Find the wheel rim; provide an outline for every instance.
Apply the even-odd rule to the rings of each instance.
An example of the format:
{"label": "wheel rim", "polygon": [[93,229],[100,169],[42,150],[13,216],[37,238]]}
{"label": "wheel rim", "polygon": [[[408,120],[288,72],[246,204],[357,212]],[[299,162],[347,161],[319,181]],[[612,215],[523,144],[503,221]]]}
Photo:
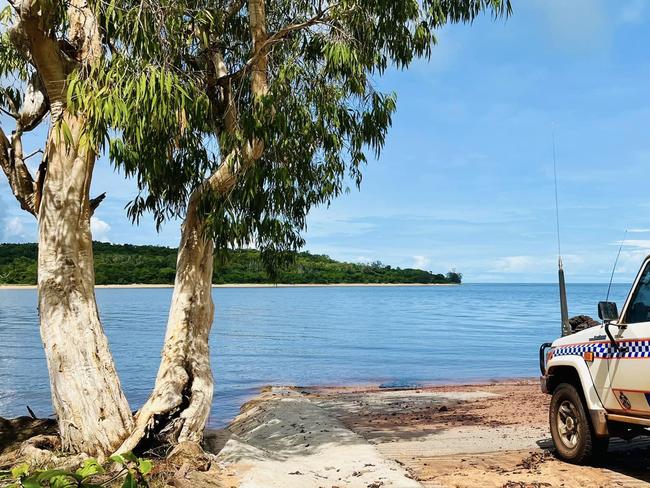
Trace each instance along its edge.
{"label": "wheel rim", "polygon": [[557,424],[559,436],[562,443],[567,447],[571,449],[575,448],[579,440],[579,418],[577,410],[573,403],[567,400],[566,400],[559,406],[557,417]]}

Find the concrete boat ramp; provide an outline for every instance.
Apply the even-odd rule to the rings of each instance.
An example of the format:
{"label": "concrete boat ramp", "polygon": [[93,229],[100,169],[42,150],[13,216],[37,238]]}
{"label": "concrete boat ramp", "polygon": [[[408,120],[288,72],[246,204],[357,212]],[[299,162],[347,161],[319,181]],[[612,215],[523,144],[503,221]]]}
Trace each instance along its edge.
{"label": "concrete boat ramp", "polygon": [[579,467],[563,463],[553,458],[547,424],[548,398],[540,393],[536,384],[530,380],[506,383],[437,387],[403,390],[383,390],[373,387],[327,388],[269,388],[242,408],[242,412],[226,430],[210,432],[206,440],[208,449],[215,454],[213,468],[195,480],[193,486],[199,486],[199,480],[210,486],[253,488],[356,488],[469,487],[523,488],[560,487],[569,488],[646,486],[650,478],[650,445],[647,439],[614,442],[605,465],[598,467]]}

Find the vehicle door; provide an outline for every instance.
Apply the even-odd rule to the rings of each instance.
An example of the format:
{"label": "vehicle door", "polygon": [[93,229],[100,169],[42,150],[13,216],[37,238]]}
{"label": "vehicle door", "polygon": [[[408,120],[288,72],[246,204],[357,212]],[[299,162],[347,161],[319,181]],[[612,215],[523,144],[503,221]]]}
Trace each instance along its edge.
{"label": "vehicle door", "polygon": [[605,396],[603,400],[607,409],[624,414],[646,416],[650,416],[650,261],[646,259],[636,279],[631,292],[625,304],[619,321],[610,325],[610,331],[620,349],[616,350],[611,342],[607,341],[602,344],[601,354],[608,365],[609,388],[603,392]]}

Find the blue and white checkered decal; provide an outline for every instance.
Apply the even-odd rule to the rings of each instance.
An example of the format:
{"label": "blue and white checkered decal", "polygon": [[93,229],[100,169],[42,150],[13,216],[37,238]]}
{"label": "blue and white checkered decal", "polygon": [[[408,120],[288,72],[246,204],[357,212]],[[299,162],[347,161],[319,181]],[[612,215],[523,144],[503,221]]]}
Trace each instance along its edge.
{"label": "blue and white checkered decal", "polygon": [[650,340],[633,340],[629,341],[622,341],[618,342],[619,347],[625,350],[617,352],[610,342],[599,342],[579,344],[558,347],[553,350],[553,356],[582,355],[586,352],[593,352],[596,359],[627,358],[641,358],[650,357]]}

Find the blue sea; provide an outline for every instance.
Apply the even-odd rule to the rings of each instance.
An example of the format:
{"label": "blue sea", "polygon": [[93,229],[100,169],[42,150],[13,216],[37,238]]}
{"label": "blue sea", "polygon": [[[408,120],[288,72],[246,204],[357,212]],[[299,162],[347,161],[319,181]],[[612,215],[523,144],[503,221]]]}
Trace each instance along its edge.
{"label": "blue sea", "polygon": [[[547,284],[465,284],[455,287],[359,287],[219,288],[214,290],[215,318],[211,336],[211,356],[216,385],[210,426],[223,426],[238,413],[240,406],[264,385],[335,385],[356,384],[417,385],[538,376],[538,347],[560,335],[557,285]],[[125,392],[134,410],[144,403],[156,376],[171,294],[171,289],[97,289],[97,297],[102,319]],[[0,417],[25,416],[27,404],[40,416],[52,415],[47,372],[38,326],[36,290],[0,290]],[[604,299],[608,286],[604,284],[577,284],[568,286],[570,313],[596,316],[597,302]],[[614,284],[611,296],[621,306],[630,286]]]}

